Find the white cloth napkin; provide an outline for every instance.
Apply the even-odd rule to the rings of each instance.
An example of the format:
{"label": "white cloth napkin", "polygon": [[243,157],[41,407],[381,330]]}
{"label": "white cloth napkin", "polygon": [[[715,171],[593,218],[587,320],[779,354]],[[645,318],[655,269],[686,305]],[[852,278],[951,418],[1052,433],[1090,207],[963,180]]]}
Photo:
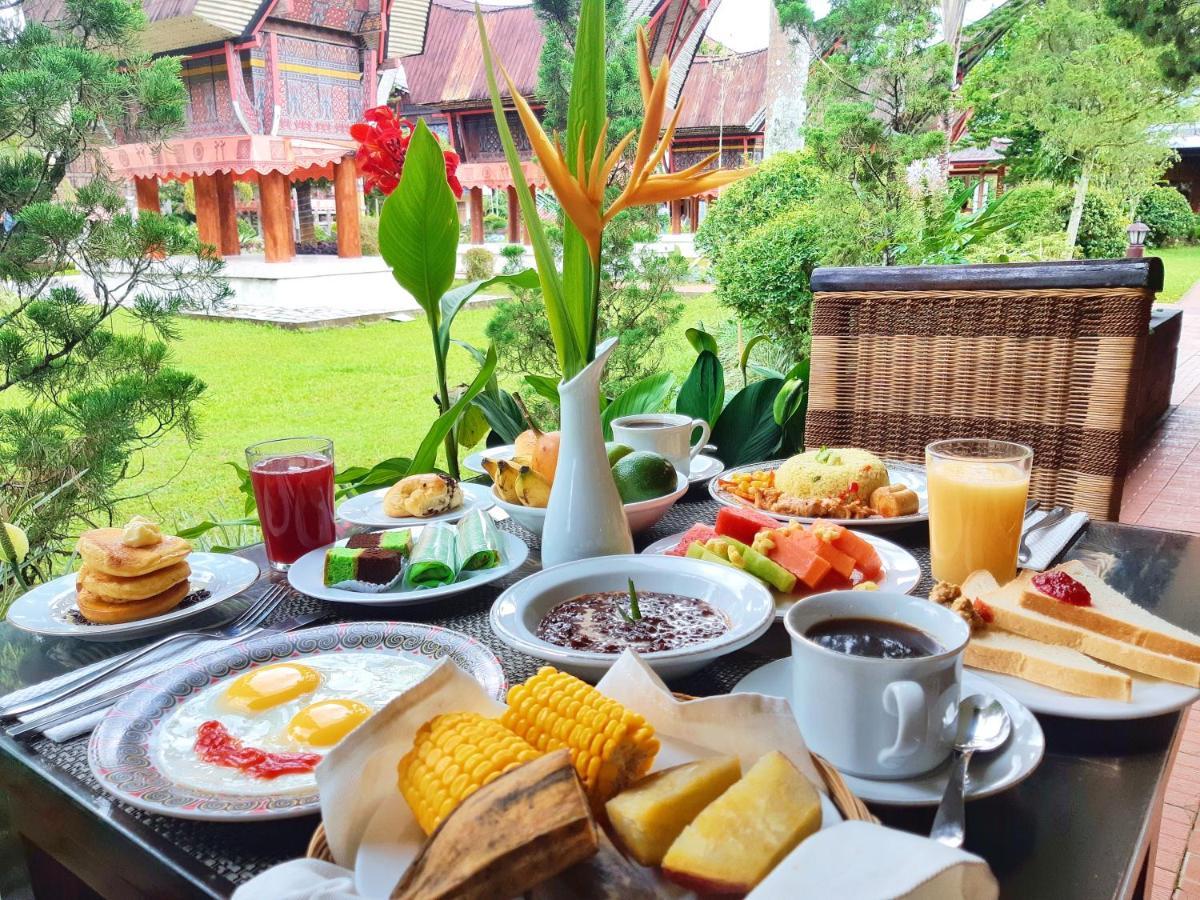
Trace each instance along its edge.
{"label": "white cloth napkin", "polygon": [[[441,712],[473,710],[492,716],[503,708],[455,665],[444,661],[417,685],[393,700],[330,752],[316,770],[327,842],[337,865],[304,859],[286,862],[257,876],[234,892],[234,900],[337,900],[341,898],[386,898],[426,840],[396,787],[396,766],[421,724]],[[740,756],[745,768],[767,750],[776,749],[788,755],[815,784],[824,789],[786,700],[751,694],[727,695],[680,703],[641,659],[627,650],[596,687],[644,717],[653,725],[662,745],[654,766],[655,770],[705,756],[724,754]],[[866,887],[896,885],[892,896],[903,896],[908,889],[962,865],[978,865],[990,880],[986,864],[969,854],[951,851],[926,839],[870,825],[871,845],[881,858],[907,860],[893,881],[883,880],[873,866]],[[994,879],[990,891],[926,896],[992,900],[996,895]],[[682,888],[662,881],[662,896],[674,898],[690,897]],[[860,837],[849,835],[855,847],[863,846]],[[806,896],[833,896],[821,889]],[[846,895],[858,897],[852,884]]]}
{"label": "white cloth napkin", "polygon": [[[1072,512],[1057,524],[1036,532],[1029,537],[1027,543],[1032,553],[1029,561],[1021,564],[1021,568],[1037,571],[1042,571],[1050,567],[1061,552],[1089,520],[1088,514],[1084,512]],[[1036,510],[1025,518],[1023,530],[1037,524],[1047,515],[1046,511]]]}
{"label": "white cloth napkin", "polygon": [[[36,723],[68,708],[104,694],[118,687],[135,685],[158,673],[199,655],[223,649],[237,643],[239,639],[217,640],[197,638],[182,638],[148,655],[133,665],[101,680],[98,684],[51,706],[40,709],[18,719],[23,722]],[[13,692],[0,699],[0,705],[6,705],[38,697],[58,688],[72,683],[108,664],[111,660],[102,660],[49,680]],[[109,704],[101,709],[45,731],[45,736],[56,742],[62,742],[91,731],[113,704]]]}

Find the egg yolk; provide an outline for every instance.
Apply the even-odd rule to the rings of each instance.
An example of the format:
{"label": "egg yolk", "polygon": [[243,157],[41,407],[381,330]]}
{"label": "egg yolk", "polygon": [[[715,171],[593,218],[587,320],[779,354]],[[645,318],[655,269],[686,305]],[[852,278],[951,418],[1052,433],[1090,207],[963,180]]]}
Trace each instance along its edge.
{"label": "egg yolk", "polygon": [[224,698],[228,705],[241,712],[262,712],[315,690],[321,684],[321,676],[315,669],[302,665],[286,663],[267,666],[245,673],[234,680],[225,691]]}
{"label": "egg yolk", "polygon": [[351,731],[371,715],[372,709],[361,702],[349,699],[330,699],[313,703],[297,712],[288,725],[288,736],[295,742],[309,746],[326,747],[336,745]]}

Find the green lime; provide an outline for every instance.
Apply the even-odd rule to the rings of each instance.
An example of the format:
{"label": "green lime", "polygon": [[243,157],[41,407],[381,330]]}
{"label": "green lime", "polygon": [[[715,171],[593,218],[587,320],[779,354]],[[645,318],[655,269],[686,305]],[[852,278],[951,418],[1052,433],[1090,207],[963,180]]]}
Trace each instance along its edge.
{"label": "green lime", "polygon": [[636,451],[625,455],[612,468],[613,476],[623,503],[633,503],[658,498],[674,491],[677,484],[677,474],[673,465],[665,458],[655,453],[646,451]]}
{"label": "green lime", "polygon": [[606,442],[606,447],[608,459],[608,464],[612,467],[621,459],[633,452],[633,448],[618,442]]}

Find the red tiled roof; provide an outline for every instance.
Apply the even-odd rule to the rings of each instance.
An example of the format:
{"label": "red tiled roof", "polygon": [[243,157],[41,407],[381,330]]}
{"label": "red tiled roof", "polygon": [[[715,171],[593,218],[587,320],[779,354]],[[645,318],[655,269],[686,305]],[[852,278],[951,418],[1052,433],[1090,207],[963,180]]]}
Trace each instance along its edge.
{"label": "red tiled roof", "polygon": [[737,128],[758,132],[762,127],[767,52],[763,50],[721,57],[696,57],[684,85],[681,101],[684,105],[676,133],[683,133],[716,129],[723,124],[726,129]]}
{"label": "red tiled roof", "polygon": [[[419,106],[452,107],[456,105],[473,105],[488,102],[489,98],[479,36],[474,19],[473,5],[462,0],[435,0],[431,5],[424,53],[401,59],[409,91],[409,103]],[[484,8],[484,19],[494,53],[504,65],[523,95],[532,96],[536,89],[539,59],[544,38],[532,6]]]}

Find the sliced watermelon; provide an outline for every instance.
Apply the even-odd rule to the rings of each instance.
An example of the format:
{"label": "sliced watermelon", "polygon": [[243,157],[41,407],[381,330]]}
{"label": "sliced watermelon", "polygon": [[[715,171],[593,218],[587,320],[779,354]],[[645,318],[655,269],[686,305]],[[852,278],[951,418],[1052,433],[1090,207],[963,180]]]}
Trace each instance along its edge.
{"label": "sliced watermelon", "polygon": [[861,536],[843,527],[833,543],[834,547],[855,559],[857,567],[862,573],[866,580],[874,580],[881,576],[883,569],[882,562],[874,546]]}
{"label": "sliced watermelon", "polygon": [[749,508],[722,507],[717,513],[715,527],[717,535],[730,537],[748,545],[752,544],[756,534],[764,528],[778,528],[779,522],[759,511]]}
{"label": "sliced watermelon", "polygon": [[697,542],[703,543],[717,536],[716,532],[712,526],[705,523],[695,523],[684,534],[677,545],[663,555],[686,556],[688,548],[692,543]]}
{"label": "sliced watermelon", "polygon": [[797,579],[809,587],[815,589],[831,570],[831,564],[815,554],[811,546],[812,538],[801,531],[779,531],[772,532],[771,539],[775,546],[767,553],[770,559],[796,576]]}

